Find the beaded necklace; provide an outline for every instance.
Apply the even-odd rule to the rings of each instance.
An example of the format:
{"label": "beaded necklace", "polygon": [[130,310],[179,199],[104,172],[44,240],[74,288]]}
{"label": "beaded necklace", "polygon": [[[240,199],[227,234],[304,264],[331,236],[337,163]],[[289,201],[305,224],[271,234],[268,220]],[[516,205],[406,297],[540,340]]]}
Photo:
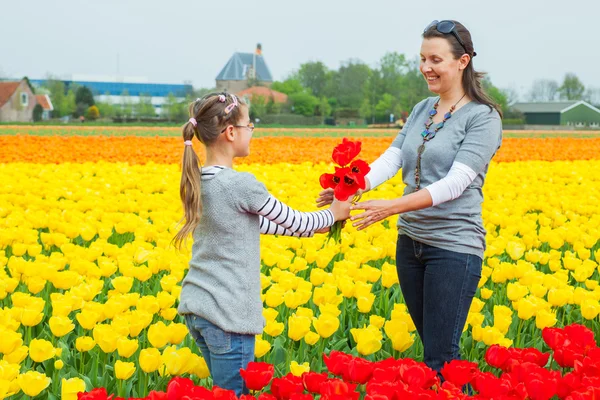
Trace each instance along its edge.
{"label": "beaded necklace", "polygon": [[422,155],[425,149],[425,143],[434,138],[438,131],[443,128],[446,121],[450,119],[458,103],[465,97],[466,92],[455,104],[451,106],[448,112],[444,116],[443,120],[431,130],[430,129],[433,124],[433,119],[436,114],[440,99],[437,100],[429,114],[428,121],[425,122],[425,130],[421,134],[423,138],[423,143],[418,148],[418,152],[417,163],[415,173],[415,191],[420,190],[421,162]]}

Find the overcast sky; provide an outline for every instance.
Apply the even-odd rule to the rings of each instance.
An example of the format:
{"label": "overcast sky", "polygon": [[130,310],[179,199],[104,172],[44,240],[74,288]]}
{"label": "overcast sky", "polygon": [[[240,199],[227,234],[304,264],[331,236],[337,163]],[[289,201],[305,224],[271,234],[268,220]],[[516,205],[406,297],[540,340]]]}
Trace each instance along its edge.
{"label": "overcast sky", "polygon": [[342,61],[355,58],[374,66],[387,51],[396,51],[414,59],[419,53],[422,29],[433,19],[457,19],[471,31],[477,56],[474,61],[475,68],[487,72],[496,86],[516,89],[525,95],[534,79],[545,78],[561,81],[566,72],[574,72],[587,87],[600,88],[600,0],[519,0],[487,1],[483,0],[377,1],[305,0],[293,2],[282,0],[247,1],[237,0],[143,0],[0,0],[0,76],[42,78],[49,73],[60,76],[75,74],[140,76],[154,83],[180,83],[190,81],[197,87],[213,87],[216,76],[234,51],[251,52],[261,42],[266,62],[276,80],[283,79],[303,62],[319,60],[335,70]]}

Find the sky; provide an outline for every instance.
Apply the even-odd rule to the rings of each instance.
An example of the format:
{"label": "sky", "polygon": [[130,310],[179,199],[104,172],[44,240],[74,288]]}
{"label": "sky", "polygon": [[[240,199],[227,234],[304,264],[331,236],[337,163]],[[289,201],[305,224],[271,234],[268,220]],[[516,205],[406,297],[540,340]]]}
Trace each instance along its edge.
{"label": "sky", "polygon": [[151,83],[177,83],[190,82],[196,87],[214,87],[216,76],[234,52],[253,52],[257,43],[261,43],[265,60],[275,80],[283,80],[304,62],[321,61],[331,69],[337,69],[344,60],[358,59],[375,68],[385,52],[400,52],[412,60],[419,56],[422,29],[434,19],[455,19],[464,24],[471,32],[477,56],[474,60],[474,69],[487,72],[496,86],[526,95],[535,79],[553,79],[560,83],[567,72],[575,73],[586,87],[600,88],[600,36],[597,19],[600,14],[600,0],[507,0],[496,2],[482,0],[378,1],[305,0],[296,2],[281,0],[173,0],[167,1],[145,0],[54,0],[0,0],[0,77],[19,78],[23,76],[40,79],[50,74],[61,77],[80,75],[145,77]]}

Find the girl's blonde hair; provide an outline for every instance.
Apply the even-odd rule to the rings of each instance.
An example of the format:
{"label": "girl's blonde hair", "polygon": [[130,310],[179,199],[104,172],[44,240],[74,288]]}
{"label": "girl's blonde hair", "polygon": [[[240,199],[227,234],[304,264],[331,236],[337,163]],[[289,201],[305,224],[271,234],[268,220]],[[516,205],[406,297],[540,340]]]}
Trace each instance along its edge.
{"label": "girl's blonde hair", "polygon": [[[190,119],[182,128],[184,142],[191,141],[195,137],[207,147],[213,144],[228,125],[236,125],[242,116],[241,107],[246,105],[242,100],[231,94],[223,93],[211,93],[189,104],[189,111]],[[185,223],[172,240],[178,249],[199,224],[202,211],[201,192],[201,178],[200,161],[196,153],[191,145],[185,145],[182,163],[182,173],[180,187],[180,195],[184,211],[184,217]]]}

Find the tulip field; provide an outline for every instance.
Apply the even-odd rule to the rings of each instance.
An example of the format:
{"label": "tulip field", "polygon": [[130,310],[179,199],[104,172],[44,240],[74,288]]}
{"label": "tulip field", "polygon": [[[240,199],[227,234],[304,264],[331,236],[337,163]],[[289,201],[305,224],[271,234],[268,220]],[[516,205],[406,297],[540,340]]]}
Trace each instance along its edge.
{"label": "tulip field", "polygon": [[[396,216],[360,232],[346,224],[340,245],[327,240],[327,234],[306,238],[262,236],[261,244],[264,332],[256,338],[256,363],[248,367],[245,380],[256,390],[242,400],[308,400],[320,397],[326,400],[376,400],[473,398],[484,399],[600,399],[600,136],[529,137],[507,134],[490,168],[484,188],[483,219],[488,234],[482,277],[461,340],[462,361],[446,365],[443,382],[421,362],[424,350],[402,299],[395,266]],[[176,129],[137,133],[136,128],[20,127],[0,127],[0,376],[0,399],[78,399],[138,398],[161,399],[235,399],[234,393],[214,388],[205,363],[176,310],[191,247],[178,251],[170,245],[182,213],[179,197],[180,161],[184,147]],[[257,129],[249,157],[237,160],[236,169],[253,173],[275,196],[296,209],[314,211],[321,173],[332,171],[331,150],[345,134],[362,141],[362,158],[370,163],[389,146],[396,133],[392,131],[291,132]],[[399,175],[363,197],[389,199],[401,196],[404,187]],[[202,147],[194,138],[194,149],[203,157]],[[469,383],[470,394],[459,389]]]}

